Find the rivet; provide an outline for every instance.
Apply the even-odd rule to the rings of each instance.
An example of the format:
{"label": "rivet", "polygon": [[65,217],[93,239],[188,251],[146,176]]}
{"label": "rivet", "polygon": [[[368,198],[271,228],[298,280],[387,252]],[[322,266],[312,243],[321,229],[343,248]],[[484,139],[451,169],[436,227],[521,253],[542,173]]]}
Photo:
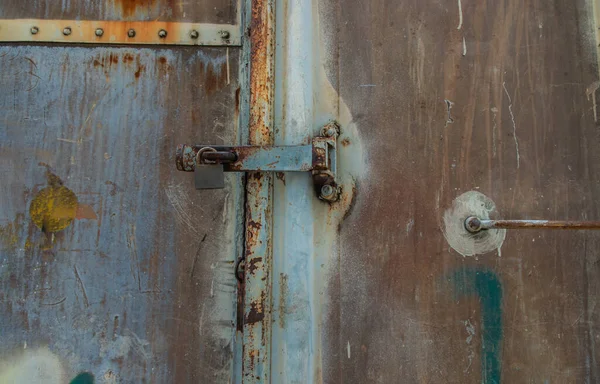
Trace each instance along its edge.
{"label": "rivet", "polygon": [[222,30],[224,31],[220,31],[220,34],[223,39],[229,39],[230,35],[229,31],[228,31]]}
{"label": "rivet", "polygon": [[95,30],[95,34],[98,38],[99,37],[103,36],[104,32],[102,28],[98,28]]}
{"label": "rivet", "polygon": [[72,31],[71,27],[65,27],[63,30],[63,35],[67,36],[71,34],[72,32]]}
{"label": "rivet", "polygon": [[193,39],[197,39],[199,36],[199,32],[196,30],[192,30],[190,33],[190,37]]}
{"label": "rivet", "polygon": [[35,34],[39,33],[39,28],[36,26],[32,26],[30,30],[31,34],[35,35]]}
{"label": "rivet", "polygon": [[133,29],[129,29],[127,33],[128,37],[131,38],[135,37],[136,35],[136,31]]}
{"label": "rivet", "polygon": [[167,31],[163,29],[159,30],[158,34],[159,38],[166,38],[167,34]]}

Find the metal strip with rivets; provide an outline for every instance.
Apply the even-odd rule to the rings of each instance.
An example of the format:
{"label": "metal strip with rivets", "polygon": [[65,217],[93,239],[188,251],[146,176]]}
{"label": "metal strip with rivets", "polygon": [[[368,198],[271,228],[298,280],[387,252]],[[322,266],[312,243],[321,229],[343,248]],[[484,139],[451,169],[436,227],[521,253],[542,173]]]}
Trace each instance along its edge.
{"label": "metal strip with rivets", "polygon": [[0,19],[0,42],[66,43],[91,44],[157,45],[228,46],[241,46],[241,41],[240,25],[153,21],[112,21],[70,20],[16,19]]}

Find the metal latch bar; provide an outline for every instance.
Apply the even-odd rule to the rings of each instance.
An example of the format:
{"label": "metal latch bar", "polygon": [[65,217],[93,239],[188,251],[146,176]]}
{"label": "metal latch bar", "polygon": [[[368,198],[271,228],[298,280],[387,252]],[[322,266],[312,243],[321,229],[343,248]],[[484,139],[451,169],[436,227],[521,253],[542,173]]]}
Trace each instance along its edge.
{"label": "metal latch bar", "polygon": [[176,156],[177,160],[177,167],[179,171],[193,172],[195,169],[195,159],[199,150],[207,147],[214,148],[217,152],[207,152],[203,154],[202,158],[209,161],[223,163],[225,172],[239,172],[262,171],[285,172],[304,172],[313,170],[312,151],[313,145],[293,146],[274,146],[270,147],[262,146],[240,146],[232,147],[208,145],[182,145],[178,147]]}
{"label": "metal latch bar", "polygon": [[472,216],[465,219],[465,228],[468,232],[477,233],[483,230],[496,229],[560,229],[583,230],[596,230],[600,229],[600,221],[589,221],[545,220],[502,220],[482,219]]}

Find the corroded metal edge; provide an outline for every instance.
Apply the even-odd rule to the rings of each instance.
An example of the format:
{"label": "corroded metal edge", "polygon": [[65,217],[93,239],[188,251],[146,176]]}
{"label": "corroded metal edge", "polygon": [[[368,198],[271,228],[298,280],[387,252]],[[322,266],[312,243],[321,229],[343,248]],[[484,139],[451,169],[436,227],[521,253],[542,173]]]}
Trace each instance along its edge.
{"label": "corroded metal edge", "polygon": [[[245,273],[244,280],[243,321],[242,382],[247,383],[269,383],[271,379],[270,364],[272,317],[271,311],[272,303],[272,233],[273,177],[272,173],[253,172],[247,175],[246,196]],[[274,0],[248,0],[250,7],[249,23],[250,65],[249,83],[250,87],[248,145],[273,145],[274,137],[273,127],[274,57],[275,22]]]}
{"label": "corroded metal edge", "polygon": [[227,24],[194,23],[154,21],[112,21],[90,20],[55,20],[33,19],[0,19],[0,42],[64,43],[147,45],[180,45],[203,46],[239,46],[241,42],[241,33],[239,25]]}

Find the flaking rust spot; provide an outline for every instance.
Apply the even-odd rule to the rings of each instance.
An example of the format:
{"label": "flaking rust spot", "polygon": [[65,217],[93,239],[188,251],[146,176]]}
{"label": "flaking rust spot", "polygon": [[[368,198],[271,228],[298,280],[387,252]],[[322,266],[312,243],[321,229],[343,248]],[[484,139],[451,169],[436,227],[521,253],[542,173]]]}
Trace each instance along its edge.
{"label": "flaking rust spot", "polygon": [[250,307],[250,311],[247,313],[245,321],[246,324],[252,324],[260,322],[264,319],[265,315],[263,309],[262,303],[260,302],[252,302]]}

